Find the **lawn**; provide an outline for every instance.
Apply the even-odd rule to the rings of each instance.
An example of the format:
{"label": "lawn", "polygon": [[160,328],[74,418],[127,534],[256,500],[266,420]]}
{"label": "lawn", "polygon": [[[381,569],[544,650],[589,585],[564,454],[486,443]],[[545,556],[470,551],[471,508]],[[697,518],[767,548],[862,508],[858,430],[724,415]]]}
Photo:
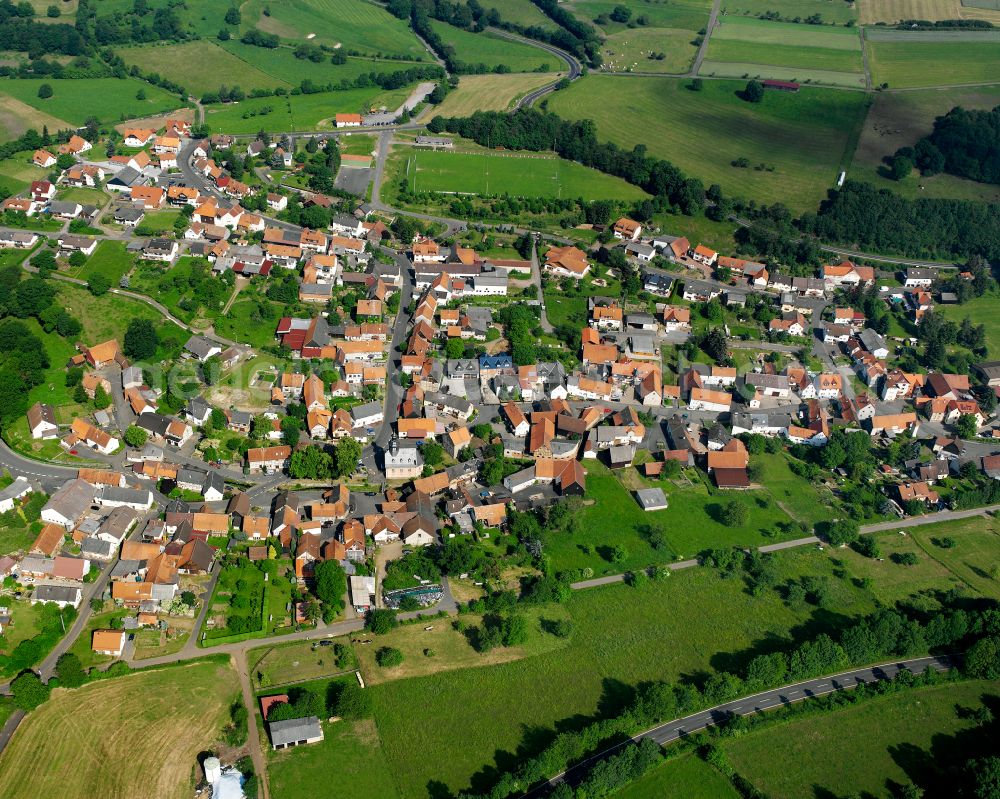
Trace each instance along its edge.
{"label": "lawn", "polygon": [[991,293],[971,300],[961,305],[943,304],[938,306],[938,310],[947,318],[959,323],[967,317],[976,325],[985,325],[987,346],[993,358],[1000,354],[1000,314],[997,314],[997,304],[1000,299],[1000,293]]}
{"label": "lawn", "polygon": [[[251,651],[247,656],[252,680],[260,689],[334,676],[354,669],[357,665],[355,656],[347,640],[336,641],[342,648],[342,655],[338,662],[333,646],[320,646],[318,641],[302,641],[279,644]],[[335,643],[324,639],[323,644]]]}
{"label": "lawn", "polygon": [[[28,188],[32,181],[45,178],[49,172],[34,165],[31,160],[32,152],[20,152],[9,158],[0,161],[0,188],[15,194]],[[1,109],[0,114],[4,114]]]}
{"label": "lawn", "polygon": [[223,724],[228,718],[228,707],[237,695],[237,677],[229,667],[208,661],[180,667],[148,672],[97,682],[76,690],[56,689],[50,700],[24,720],[0,758],[0,794],[7,799],[29,799],[49,795],[73,799],[87,799],[94,796],[117,797],[146,795],[169,799],[191,796],[191,775],[197,768],[196,756],[217,742]]}
{"label": "lawn", "polygon": [[721,743],[734,768],[767,796],[782,799],[786,797],[862,795],[882,799],[899,795],[889,790],[890,783],[928,785],[941,781],[948,766],[984,752],[982,736],[962,734],[974,727],[976,722],[957,709],[981,707],[984,697],[996,698],[1000,684],[989,681],[972,681],[948,685],[927,687],[876,698],[862,704],[788,722]]}
{"label": "lawn", "polygon": [[[740,498],[708,487],[699,473],[689,469],[691,480],[646,482],[632,466],[621,472],[621,479],[602,465],[586,462],[587,490],[579,533],[572,536],[562,534],[550,536],[548,552],[557,570],[591,567],[596,574],[617,573],[657,563],[667,564],[674,559],[689,559],[706,548],[759,545],[801,535],[798,530],[780,534],[776,525],[791,521],[768,490],[755,490]],[[634,498],[634,489],[648,486],[663,487],[669,503],[667,510],[644,512]],[[727,527],[720,518],[722,508],[733,499],[744,502],[750,511],[747,524],[739,528]],[[662,529],[668,545],[655,550],[648,541],[650,527]],[[613,545],[622,545],[628,554],[623,562],[612,563],[610,559]],[[798,481],[799,491],[812,490],[805,481]],[[621,481],[628,480],[629,489]]]}
{"label": "lawn", "polygon": [[984,86],[964,89],[931,89],[916,91],[876,93],[848,174],[853,178],[866,181],[908,197],[937,197],[995,202],[1000,201],[1000,187],[964,179],[943,173],[928,178],[916,172],[901,181],[892,180],[879,173],[883,158],[893,155],[900,147],[915,145],[919,139],[931,133],[934,119],[956,106],[968,109],[990,110],[1000,104],[1000,86]]}
{"label": "lawn", "polygon": [[[724,580],[708,569],[690,569],[637,589],[621,585],[576,592],[565,605],[576,625],[568,648],[496,666],[459,670],[376,685],[372,689],[380,737],[402,797],[425,797],[430,782],[441,782],[453,793],[490,782],[497,762],[505,769],[525,754],[512,755],[523,743],[530,754],[549,741],[553,724],[575,729],[599,712],[615,713],[628,694],[627,687],[649,679],[675,680],[704,674],[709,667],[735,668],[762,651],[788,645],[788,631],[795,628],[797,635],[818,633],[837,613],[853,616],[873,609],[870,599],[848,581],[831,579],[830,613],[786,606],[773,591],[754,599],[746,593],[740,580]],[[831,574],[830,563],[818,552],[813,550],[780,554],[778,564],[782,575]]]}
{"label": "lawn", "polygon": [[[115,52],[130,66],[136,65],[146,73],[153,72],[163,75],[170,75],[171,79],[196,96],[217,90],[221,85],[241,87],[248,94],[255,89],[290,88],[289,83],[258,68],[253,63],[236,56],[209,40],[202,40],[193,42],[121,48]],[[257,61],[266,63],[270,59],[271,51],[267,51],[267,58],[261,58],[263,51],[259,48],[252,48],[257,55]]]}
{"label": "lawn", "polygon": [[265,0],[249,0],[241,6],[244,27],[255,26],[264,31],[296,43],[304,41],[372,55],[388,55],[401,56],[414,60],[429,60],[429,54],[410,29],[406,21],[395,17],[376,4],[351,0],[283,0],[279,3],[270,3]]}
{"label": "lawn", "polygon": [[[0,92],[75,125],[83,125],[89,117],[95,116],[103,123],[116,123],[125,119],[149,116],[176,109],[185,105],[177,96],[137,79],[94,78],[90,79],[11,79],[0,82]],[[47,99],[38,98],[38,88],[44,81],[53,88],[53,96]],[[141,101],[135,97],[141,89],[147,98]]]}
{"label": "lawn", "polygon": [[[803,88],[799,93],[768,93],[761,104],[748,104],[737,95],[746,84],[741,81],[705,81],[701,91],[693,91],[689,80],[631,77],[622,92],[622,78],[592,74],[551,97],[548,108],[566,119],[594,119],[599,137],[629,148],[637,144],[647,145],[650,154],[666,158],[706,185],[717,183],[730,195],[754,199],[759,203],[782,202],[794,210],[814,209],[850,159],[867,110],[867,100],[861,93]],[[752,168],[740,169],[731,164],[742,156],[750,160]]]}
{"label": "lawn", "polygon": [[866,34],[869,57],[873,81],[876,85],[887,83],[890,88],[926,87],[958,84],[995,83],[997,79],[996,65],[1000,56],[1000,35],[996,32],[964,32],[954,35],[943,33],[930,37],[917,32],[869,30]]}
{"label": "lawn", "polygon": [[719,772],[691,751],[667,760],[661,765],[625,787],[615,795],[619,799],[651,799],[655,797],[662,799],[739,799],[740,795],[727,779]]}
{"label": "lawn", "polygon": [[367,112],[373,108],[385,107],[393,110],[399,107],[409,94],[409,89],[386,91],[374,86],[368,88],[283,97],[271,97],[248,99],[239,103],[210,105],[206,109],[206,122],[215,130],[233,134],[254,133],[262,129],[274,133],[332,128],[332,120],[336,113]]}
{"label": "lawn", "polygon": [[101,208],[108,202],[110,198],[106,193],[99,189],[95,189],[78,187],[69,187],[58,190],[57,199],[67,201],[77,202],[82,205],[91,205]]}
{"label": "lawn", "polygon": [[382,799],[396,799],[400,796],[382,746],[375,723],[370,720],[324,723],[324,740],[318,744],[293,748],[280,752],[269,752],[268,771],[269,784],[273,796],[283,799],[339,799],[344,796],[375,797]]}
{"label": "lawn", "polygon": [[74,276],[87,280],[95,274],[100,274],[106,277],[112,286],[117,286],[122,276],[132,268],[134,262],[132,256],[126,252],[125,243],[121,241],[111,240],[103,240],[98,245],[94,253]]}
{"label": "lawn", "polygon": [[638,28],[623,31],[610,36],[601,43],[601,52],[603,59],[602,70],[616,72],[650,72],[676,74],[687,72],[697,52],[698,46],[696,33],[690,29],[676,28]]}
{"label": "lawn", "polygon": [[139,236],[151,236],[162,235],[166,233],[172,233],[174,229],[174,224],[180,214],[180,210],[161,210],[151,212],[146,214],[135,230],[135,234]]}
{"label": "lawn", "polygon": [[476,33],[464,30],[432,19],[430,24],[446,45],[454,48],[456,60],[471,65],[485,64],[488,69],[503,65],[513,72],[554,72],[562,65],[562,61],[540,48],[503,38],[490,33]]}
{"label": "lawn", "polygon": [[554,74],[536,74],[530,73],[515,75],[469,75],[460,77],[458,87],[451,91],[441,105],[429,108],[426,118],[441,115],[446,117],[459,116],[468,116],[477,111],[502,111],[508,109],[521,97],[533,90],[552,82],[558,76]]}
{"label": "lawn", "polygon": [[506,194],[529,197],[583,197],[588,199],[637,200],[647,196],[642,190],[620,179],[570,161],[553,156],[522,153],[492,154],[486,152],[466,153],[414,149],[409,151],[400,149],[393,153],[395,162],[405,161],[404,168],[412,191],[469,194]]}

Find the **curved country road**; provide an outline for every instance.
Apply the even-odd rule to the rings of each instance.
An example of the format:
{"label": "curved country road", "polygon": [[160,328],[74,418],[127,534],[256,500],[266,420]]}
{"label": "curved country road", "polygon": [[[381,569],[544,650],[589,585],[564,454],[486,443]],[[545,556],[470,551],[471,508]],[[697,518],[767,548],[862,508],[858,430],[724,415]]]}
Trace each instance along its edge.
{"label": "curved country road", "polygon": [[[661,724],[628,739],[637,742],[648,737],[662,746],[725,721],[733,715],[745,716],[773,709],[838,691],[853,689],[860,685],[894,678],[904,669],[918,675],[928,669],[947,671],[957,665],[958,659],[952,655],[911,659],[861,668],[791,684],[727,702],[682,718]],[[626,745],[630,741],[623,741],[575,765],[525,793],[523,799],[543,796],[562,781],[575,786],[585,775],[588,766],[612,754]]]}

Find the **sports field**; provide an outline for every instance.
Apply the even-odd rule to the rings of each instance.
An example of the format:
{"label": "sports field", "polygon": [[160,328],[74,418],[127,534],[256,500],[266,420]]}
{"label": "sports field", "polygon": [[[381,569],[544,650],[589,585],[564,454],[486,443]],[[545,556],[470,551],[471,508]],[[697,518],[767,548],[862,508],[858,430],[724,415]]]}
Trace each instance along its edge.
{"label": "sports field", "polygon": [[[724,19],[715,29],[710,39],[706,62],[699,73],[705,75],[712,74],[738,76],[745,74],[767,77],[795,78],[803,82],[823,82],[841,85],[863,85],[861,43],[857,31],[843,27],[819,26],[768,21],[735,16]],[[722,64],[733,65],[727,70]]]}
{"label": "sports field", "polygon": [[206,106],[206,121],[213,129],[230,133],[255,133],[261,129],[275,133],[332,128],[332,119],[336,113],[345,112],[349,113],[366,112],[372,108],[384,107],[394,110],[399,107],[409,94],[410,88],[384,91],[377,87],[282,97],[271,97],[248,99],[238,103]]}
{"label": "sports field", "polygon": [[1000,86],[959,89],[931,89],[916,91],[875,93],[849,172],[850,177],[871,182],[909,197],[939,197],[957,199],[969,199],[992,202],[1000,201],[1000,187],[964,179],[943,173],[925,178],[916,172],[899,182],[879,174],[884,167],[882,159],[895,153],[900,147],[911,146],[931,132],[934,119],[956,106],[968,109],[991,109],[1000,104]]}
{"label": "sports field", "polygon": [[[794,94],[769,91],[761,104],[748,104],[738,96],[746,81],[705,81],[701,91],[692,91],[690,80],[589,75],[549,98],[549,109],[568,119],[594,119],[600,137],[628,148],[643,143],[653,155],[666,158],[708,185],[718,182],[728,194],[768,203],[781,201],[794,210],[814,209],[835,181],[839,170],[850,161],[868,105],[863,93],[805,88]],[[742,156],[750,160],[751,168],[736,168],[731,163]],[[753,168],[763,163],[764,170]]]}
{"label": "sports field", "polygon": [[1000,31],[980,32],[915,32],[875,29],[865,31],[873,84],[887,83],[890,88],[926,87],[984,83],[999,84],[1000,76],[996,66],[1000,61]]}
{"label": "sports field", "polygon": [[431,26],[448,47],[454,48],[456,58],[461,62],[472,65],[485,64],[488,69],[503,65],[513,72],[555,71],[564,63],[547,52],[527,44],[513,41],[488,33],[476,33],[460,29],[436,20],[431,20]]}
{"label": "sports field", "polygon": [[154,796],[164,799],[177,799],[190,796],[190,778],[197,765],[196,756],[219,739],[222,725],[228,717],[228,707],[238,693],[236,676],[229,667],[210,662],[148,672],[98,682],[75,690],[56,689],[51,699],[22,722],[0,759],[0,794],[7,799],[35,799],[41,796],[58,796],[67,799],[88,799],[98,796],[114,799],[138,796]]}
{"label": "sports field", "polygon": [[[4,80],[0,85],[0,91],[34,108],[77,126],[83,125],[89,117],[95,116],[102,122],[116,122],[120,120],[151,115],[176,109],[183,105],[178,96],[136,79],[95,78],[91,79],[20,79]],[[53,96],[46,99],[39,99],[38,92],[41,83],[47,83],[53,88]],[[141,89],[145,94],[145,99],[139,100],[136,96]]]}
{"label": "sports field", "polygon": [[641,28],[623,31],[610,36],[600,45],[603,58],[602,70],[616,72],[648,72],[674,74],[682,74],[688,71],[697,52],[696,35],[692,30],[670,28]]}
{"label": "sports field", "polygon": [[940,784],[948,767],[976,754],[975,738],[961,733],[976,726],[976,722],[958,708],[981,708],[984,698],[1000,695],[1000,681],[972,681],[948,685],[927,687],[873,699],[861,704],[789,722],[720,743],[737,771],[770,798],[779,799],[808,796],[838,796],[855,795],[885,799],[897,796],[888,786],[916,781],[922,785]]}
{"label": "sports field", "polygon": [[441,105],[429,108],[424,118],[428,119],[438,115],[449,117],[456,116],[467,116],[478,111],[502,111],[508,109],[520,98],[531,91],[546,85],[557,79],[560,73],[527,73],[511,75],[469,75],[460,77],[458,87],[450,92]]}
{"label": "sports field", "polygon": [[[196,96],[219,89],[220,85],[238,86],[248,93],[255,89],[271,89],[290,86],[289,82],[273,77],[208,40],[187,43],[121,48],[117,52],[129,66],[136,65],[144,71],[166,75]],[[257,60],[260,64],[270,61],[272,52],[268,51],[266,58],[261,56],[264,51],[254,47],[258,56]]]}
{"label": "sports field", "polygon": [[534,154],[508,153],[504,154],[478,153],[460,153],[414,149],[410,151],[401,150],[394,158],[404,163],[403,169],[412,190],[461,194],[507,194],[526,197],[556,197],[623,200],[636,200],[647,196],[642,190],[617,178],[560,158]]}
{"label": "sports field", "polygon": [[241,5],[244,27],[254,26],[294,43],[306,41],[373,55],[394,55],[416,60],[429,60],[429,54],[410,29],[406,21],[396,18],[379,5],[361,0],[283,0],[279,3],[272,3],[265,0],[249,0]]}

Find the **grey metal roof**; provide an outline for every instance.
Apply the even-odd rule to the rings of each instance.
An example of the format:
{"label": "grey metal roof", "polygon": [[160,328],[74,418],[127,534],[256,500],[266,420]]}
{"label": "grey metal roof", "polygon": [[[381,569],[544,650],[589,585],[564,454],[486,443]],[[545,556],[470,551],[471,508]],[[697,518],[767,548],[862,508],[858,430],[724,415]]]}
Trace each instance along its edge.
{"label": "grey metal roof", "polygon": [[314,716],[270,722],[268,726],[272,744],[276,746],[280,746],[320,737],[322,732],[318,718]]}
{"label": "grey metal roof", "polygon": [[652,507],[661,507],[667,505],[667,499],[662,489],[658,488],[639,489],[636,493],[639,504],[645,509]]}

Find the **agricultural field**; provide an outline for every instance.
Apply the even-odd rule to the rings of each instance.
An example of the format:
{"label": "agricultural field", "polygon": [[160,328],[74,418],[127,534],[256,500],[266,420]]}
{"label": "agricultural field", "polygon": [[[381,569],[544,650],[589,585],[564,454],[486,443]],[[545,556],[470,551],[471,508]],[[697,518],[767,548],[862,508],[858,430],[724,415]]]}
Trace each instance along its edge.
{"label": "agricultural field", "polygon": [[942,173],[927,178],[915,171],[901,182],[884,175],[883,158],[892,156],[900,147],[911,146],[932,131],[934,119],[956,106],[971,110],[976,109],[988,110],[1000,105],[1000,87],[983,86],[963,89],[931,89],[916,91],[876,93],[848,173],[851,178],[867,181],[908,197],[935,197],[1000,202],[1000,188]]}
{"label": "agricultural field", "polygon": [[857,4],[860,23],[867,25],[882,22],[893,24],[904,20],[915,19],[934,21],[960,19],[983,19],[1000,24],[1000,11],[991,0],[936,0],[857,0]]}
{"label": "agricultural field", "polygon": [[887,84],[891,88],[911,88],[983,83],[997,83],[998,77],[995,66],[1000,58],[1000,31],[898,31],[894,29],[866,29],[866,38],[873,85]]}
{"label": "agricultural field", "polygon": [[[857,20],[858,13],[854,3],[846,3],[841,0],[730,0],[722,4],[720,12],[724,15],[732,15],[756,17],[769,12],[777,12],[783,20],[791,21],[813,17],[817,14],[823,23],[833,23],[841,25]],[[861,0],[862,4],[869,0]]]}
{"label": "agricultural field", "polygon": [[[0,759],[0,794],[9,799],[27,799],[52,794],[69,799],[87,799],[96,795],[109,796],[155,795],[164,799],[177,799],[190,796],[190,778],[198,754],[218,741],[223,723],[228,719],[228,708],[238,694],[236,674],[227,666],[216,662],[197,662],[186,666],[146,672],[97,682],[75,690],[56,689],[49,701],[25,718]],[[80,726],[85,719],[86,733]]]}
{"label": "agricultural field", "polygon": [[248,99],[238,103],[206,106],[206,121],[212,129],[233,134],[255,133],[262,129],[274,133],[309,130],[332,129],[332,120],[337,112],[363,112],[384,107],[393,110],[399,107],[409,94],[410,89],[384,91],[377,87],[281,97],[269,97]]}
{"label": "agricultural field", "polygon": [[528,93],[552,82],[558,78],[560,73],[529,73],[517,75],[468,75],[459,77],[459,86],[449,93],[442,104],[428,108],[424,120],[439,115],[447,117],[470,115],[478,111],[502,111],[512,107],[516,101]]}
{"label": "agricultural field", "polygon": [[[168,75],[191,93],[198,96],[217,90],[221,85],[238,86],[248,93],[255,89],[289,88],[290,84],[263,71],[249,61],[240,58],[209,40],[166,45],[153,45],[122,48],[116,51],[129,66],[137,66],[145,72],[155,72],[162,75]],[[263,64],[269,61],[273,51],[266,51],[267,57],[262,57],[264,51],[259,48],[251,48],[259,55],[255,62]]]}
{"label": "agricultural field", "polygon": [[563,63],[554,56],[538,48],[499,37],[490,33],[475,33],[457,28],[436,20],[431,20],[431,25],[446,44],[454,48],[456,59],[467,64],[485,64],[489,70],[504,64],[512,72],[553,72]]}
{"label": "agricultural field", "polygon": [[241,5],[244,28],[255,26],[265,32],[277,35],[283,39],[295,43],[306,41],[371,55],[399,56],[414,60],[429,60],[429,54],[410,29],[406,21],[398,19],[376,4],[351,0],[284,0],[280,3],[269,3],[264,0],[249,0]]}
{"label": "agricultural field", "polygon": [[[733,75],[732,70],[740,69],[742,74],[796,79],[801,82],[819,82],[853,86],[863,86],[861,43],[857,30],[843,27],[821,26],[777,22],[731,16],[715,27],[710,40],[706,61],[699,74],[707,75],[718,74]],[[730,64],[730,72],[723,68],[723,64]],[[771,68],[778,68],[778,73],[772,73]]]}
{"label": "agricultural field", "polygon": [[[649,153],[669,160],[706,185],[718,183],[726,193],[766,203],[783,202],[794,211],[813,210],[852,156],[867,110],[867,98],[859,92],[831,91],[805,87],[796,94],[769,92],[760,104],[745,103],[738,95],[745,85],[743,81],[704,81],[701,91],[693,91],[691,80],[629,77],[628,92],[621,91],[621,78],[591,74],[551,97],[548,108],[566,119],[594,119],[599,137],[629,148],[637,144],[647,145]],[[741,157],[750,160],[750,168],[737,168],[732,163]]]}
{"label": "agricultural field", "polygon": [[412,190],[465,194],[507,194],[519,196],[568,197],[637,200],[646,196],[644,192],[620,179],[554,156],[530,154],[492,154],[485,152],[466,153],[415,149],[398,149],[392,154],[396,169],[406,177]]}
{"label": "agricultural field", "polygon": [[[980,708],[987,696],[995,703],[1000,687],[997,681],[970,681],[947,685],[926,687],[872,699],[866,702],[801,719],[793,719],[773,727],[723,741],[721,745],[736,770],[767,796],[782,799],[805,796],[843,796],[849,793],[885,799],[898,795],[889,786],[915,781],[922,786],[940,785],[948,765],[987,751],[975,751],[986,744],[980,735],[962,734],[976,726],[975,720],[959,708]],[[836,745],[850,740],[851,746]]]}
{"label": "agricultural field", "polygon": [[46,125],[51,133],[72,127],[71,123],[54,115],[47,110],[42,110],[26,102],[17,99],[4,91],[13,83],[1,82],[0,87],[0,142],[12,140],[17,138],[31,128],[41,132]]}
{"label": "agricultural field", "polygon": [[94,253],[80,269],[74,272],[73,276],[86,280],[97,274],[105,276],[113,287],[118,286],[121,277],[133,267],[133,258],[125,251],[125,242],[112,240],[104,240],[99,243]]}

